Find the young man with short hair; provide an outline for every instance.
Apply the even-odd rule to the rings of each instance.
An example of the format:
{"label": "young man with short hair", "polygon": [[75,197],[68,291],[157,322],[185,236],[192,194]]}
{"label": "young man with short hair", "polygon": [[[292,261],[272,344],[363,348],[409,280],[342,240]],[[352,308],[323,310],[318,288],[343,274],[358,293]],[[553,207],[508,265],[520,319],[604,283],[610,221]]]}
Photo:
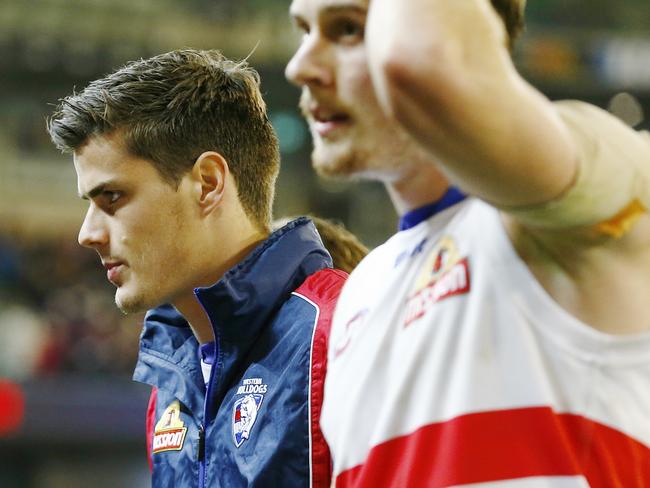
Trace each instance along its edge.
{"label": "young man with short hair", "polygon": [[[314,138],[313,164],[321,174],[364,177],[383,181],[401,218],[400,232],[369,254],[352,273],[338,302],[333,324],[321,424],[332,453],[336,487],[541,486],[643,486],[650,477],[650,325],[647,312],[650,280],[650,137],[631,129],[598,108],[578,102],[551,103],[518,75],[507,52],[523,18],[523,0],[292,0],[291,15],[304,37],[287,68],[287,77],[302,88],[301,104]],[[449,182],[473,196],[466,199]]]}
{"label": "young man with short hair", "polygon": [[130,63],[65,99],[49,121],[49,131],[56,146],[73,154],[80,195],[90,203],[79,236],[79,243],[97,251],[116,290],[115,303],[125,312],[147,310],[134,379],[154,386],[147,419],[154,487],[249,486],[329,486],[329,454],[318,426],[330,315],[346,274],[335,271],[312,223],[302,217],[270,234],[274,186],[279,167],[278,143],[261,96],[258,74],[244,62],[231,62],[218,52],[185,49]]}

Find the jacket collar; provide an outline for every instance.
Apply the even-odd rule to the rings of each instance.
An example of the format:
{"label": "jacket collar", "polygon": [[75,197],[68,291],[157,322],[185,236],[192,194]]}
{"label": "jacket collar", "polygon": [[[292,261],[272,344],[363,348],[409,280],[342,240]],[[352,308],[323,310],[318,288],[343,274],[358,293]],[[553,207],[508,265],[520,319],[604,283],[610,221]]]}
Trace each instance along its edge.
{"label": "jacket collar", "polygon": [[303,217],[289,223],[274,233],[262,243],[243,261],[226,273],[221,280],[211,287],[195,289],[195,294],[207,313],[220,342],[244,343],[256,338],[262,327],[290,295],[308,276],[325,267],[331,267],[331,258],[323,246],[314,226],[308,219]]}

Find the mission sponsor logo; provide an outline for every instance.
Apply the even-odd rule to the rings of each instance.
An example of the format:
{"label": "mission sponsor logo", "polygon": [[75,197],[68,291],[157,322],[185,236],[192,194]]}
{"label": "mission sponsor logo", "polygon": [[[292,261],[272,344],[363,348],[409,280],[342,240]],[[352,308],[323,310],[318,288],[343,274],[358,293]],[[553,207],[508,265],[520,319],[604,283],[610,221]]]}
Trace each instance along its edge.
{"label": "mission sponsor logo", "polygon": [[180,404],[178,400],[175,400],[166,408],[160,419],[155,426],[152,450],[154,454],[167,451],[178,451],[182,449],[187,430],[184,424],[180,419]]}
{"label": "mission sponsor logo", "polygon": [[264,383],[261,378],[251,378],[243,380],[237,391],[237,395],[244,395],[235,401],[233,408],[232,423],[233,441],[238,449],[246,440],[250,439],[253,427],[258,417],[259,413],[264,397],[268,390],[268,385]]}
{"label": "mission sponsor logo", "polygon": [[437,242],[425,263],[424,269],[416,282],[415,290],[407,299],[404,327],[408,327],[426,314],[434,304],[450,297],[468,293],[470,289],[470,276],[469,263],[467,257],[460,257],[455,241],[450,237],[444,237]]}

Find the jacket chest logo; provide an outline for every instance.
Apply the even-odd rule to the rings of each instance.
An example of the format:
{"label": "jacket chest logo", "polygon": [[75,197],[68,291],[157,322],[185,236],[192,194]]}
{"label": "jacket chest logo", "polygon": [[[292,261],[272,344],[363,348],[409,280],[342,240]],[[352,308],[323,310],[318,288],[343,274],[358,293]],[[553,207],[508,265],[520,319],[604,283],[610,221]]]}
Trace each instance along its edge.
{"label": "jacket chest logo", "polygon": [[184,442],[187,430],[180,418],[180,402],[176,399],[167,407],[158,421],[155,426],[153,441],[153,454],[166,451],[181,450]]}
{"label": "jacket chest logo", "polygon": [[264,384],[261,378],[249,378],[243,380],[237,391],[237,395],[242,395],[236,399],[233,409],[232,422],[233,440],[237,449],[250,438],[253,427],[257,419],[262,403],[264,396],[268,389],[268,385]]}
{"label": "jacket chest logo", "polygon": [[404,327],[408,327],[425,315],[434,304],[452,296],[465,294],[470,291],[470,274],[468,258],[460,255],[455,241],[447,236],[440,239],[431,251],[417,280],[413,291],[406,301],[406,311],[404,323]]}

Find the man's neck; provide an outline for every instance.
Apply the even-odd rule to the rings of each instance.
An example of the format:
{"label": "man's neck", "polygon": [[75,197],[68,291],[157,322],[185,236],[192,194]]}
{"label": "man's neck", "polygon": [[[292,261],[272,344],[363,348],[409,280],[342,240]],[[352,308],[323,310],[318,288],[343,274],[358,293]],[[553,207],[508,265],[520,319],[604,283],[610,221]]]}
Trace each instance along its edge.
{"label": "man's neck", "polygon": [[386,182],[385,185],[394,207],[399,216],[433,202],[439,199],[443,196],[450,186],[448,181],[445,177],[434,165],[429,163],[411,167],[399,178],[393,181]]}
{"label": "man's neck", "polygon": [[226,272],[246,258],[259,243],[269,236],[261,232],[254,232],[244,239],[237,240],[234,246],[230,246],[231,251],[221,250],[219,258],[215,258],[212,262],[219,262],[219,266],[214,266],[208,271],[202,274],[185,294],[174,299],[173,304],[178,311],[188,322],[198,340],[202,344],[213,341],[214,337],[213,327],[207,314],[194,294],[194,289],[212,286],[218,282]]}
{"label": "man's neck", "polygon": [[202,344],[210,342],[214,340],[214,334],[211,323],[205,311],[194,294],[192,294],[178,299],[174,301],[174,305],[180,314],[186,319],[198,341]]}

